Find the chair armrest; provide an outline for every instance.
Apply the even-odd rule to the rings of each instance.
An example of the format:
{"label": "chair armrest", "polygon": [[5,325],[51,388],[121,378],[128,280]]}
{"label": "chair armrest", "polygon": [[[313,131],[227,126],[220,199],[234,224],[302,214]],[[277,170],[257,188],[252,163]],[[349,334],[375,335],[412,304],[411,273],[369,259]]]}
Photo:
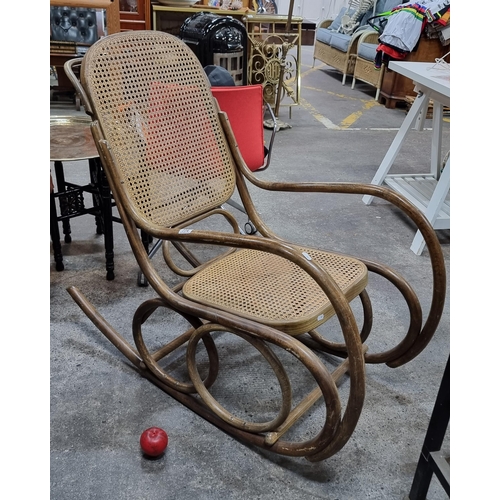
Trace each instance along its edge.
{"label": "chair armrest", "polygon": [[378,39],[380,35],[380,33],[370,28],[365,31],[364,31],[360,37],[358,44],[363,43],[371,43],[375,44],[378,43]]}
{"label": "chair armrest", "polygon": [[378,38],[380,34],[374,30],[370,27],[365,27],[367,28],[359,29],[352,34],[351,40],[349,44],[347,53],[350,55],[356,55],[358,50],[359,43],[378,43]]}
{"label": "chair armrest", "polygon": [[[391,189],[384,186],[376,186],[371,184],[351,183],[291,183],[269,182],[259,179],[250,172],[242,172],[251,182],[266,190],[286,192],[303,192],[357,194],[369,193],[374,196],[385,200],[405,213],[415,224],[422,234],[428,249],[433,278],[431,304],[426,321],[419,335],[406,352],[396,359],[390,361],[386,364],[393,368],[403,365],[417,356],[429,343],[440,320],[446,295],[446,272],[443,255],[440,243],[432,226],[423,214],[404,197]],[[369,267],[369,261],[360,258]]]}
{"label": "chair armrest", "polygon": [[332,24],[333,20],[334,19],[326,19],[322,21],[321,21],[318,27],[319,28],[327,28]]}
{"label": "chair armrest", "polygon": [[347,51],[348,56],[356,55],[357,51],[358,45],[363,34],[365,34],[365,30],[360,30],[354,32],[351,37]]}
{"label": "chair armrest", "polygon": [[[240,173],[250,182],[256,186],[268,191],[312,193],[336,193],[361,195],[368,194],[383,199],[399,209],[414,223],[421,232],[428,249],[433,278],[431,306],[425,324],[418,337],[410,348],[398,358],[387,363],[389,367],[397,367],[409,361],[419,354],[430,341],[441,317],[446,294],[446,272],[441,245],[433,228],[423,213],[404,197],[395,191],[387,187],[360,183],[334,182],[325,183],[319,182],[299,182],[301,183],[267,181],[256,176],[247,167],[238,165]],[[265,236],[267,228],[259,227],[259,231]],[[237,179],[238,184],[242,183]]]}

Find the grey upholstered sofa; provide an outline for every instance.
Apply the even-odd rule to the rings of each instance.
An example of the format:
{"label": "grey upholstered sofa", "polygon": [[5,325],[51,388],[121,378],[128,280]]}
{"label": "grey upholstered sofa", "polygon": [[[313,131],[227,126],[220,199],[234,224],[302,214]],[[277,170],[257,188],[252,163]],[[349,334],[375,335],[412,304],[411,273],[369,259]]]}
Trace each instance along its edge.
{"label": "grey upholstered sofa", "polygon": [[[373,9],[369,9],[362,17],[356,30],[351,34],[346,34],[339,31],[343,16],[351,14],[344,6],[335,19],[327,19],[321,22],[316,32],[313,58],[321,61],[342,73],[342,84],[345,84],[346,76],[353,76],[359,44],[370,44],[363,46],[363,54],[375,54],[377,43],[377,36],[373,37],[373,33],[377,33],[368,25],[368,19],[374,15]],[[376,7],[375,14],[379,14],[390,10],[403,2],[396,0],[378,0]],[[368,33],[372,34],[368,39]]]}

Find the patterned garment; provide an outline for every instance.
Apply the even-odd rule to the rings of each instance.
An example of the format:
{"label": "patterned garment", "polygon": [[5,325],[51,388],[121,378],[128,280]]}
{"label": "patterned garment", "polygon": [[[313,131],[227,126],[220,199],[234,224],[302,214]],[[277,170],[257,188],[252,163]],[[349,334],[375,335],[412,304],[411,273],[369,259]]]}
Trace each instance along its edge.
{"label": "patterned garment", "polygon": [[406,3],[398,6],[393,10],[390,16],[382,34],[379,39],[380,43],[387,45],[405,52],[411,52],[417,43],[424,28],[427,21],[426,13],[427,8],[417,3]]}
{"label": "patterned garment", "polygon": [[422,0],[419,2],[409,2],[398,5],[391,11],[387,18],[387,21],[379,38],[379,44],[375,61],[375,67],[379,69],[382,63],[388,64],[389,60],[402,60],[415,48],[426,25],[431,22],[439,22],[444,19],[449,22],[450,1]]}

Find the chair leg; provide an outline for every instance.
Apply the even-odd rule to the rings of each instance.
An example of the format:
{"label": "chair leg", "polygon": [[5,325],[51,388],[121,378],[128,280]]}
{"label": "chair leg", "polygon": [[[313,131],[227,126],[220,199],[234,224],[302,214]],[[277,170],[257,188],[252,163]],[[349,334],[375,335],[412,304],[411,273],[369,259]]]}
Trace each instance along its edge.
{"label": "chair leg", "polygon": [[245,214],[246,214],[246,212],[243,206],[237,202],[231,199],[229,199],[226,203],[236,209]]}
{"label": "chair leg", "polygon": [[[137,278],[137,282],[138,286],[144,287],[148,286],[148,282],[146,278],[140,269],[139,270]],[[151,250],[148,253],[148,257],[151,259],[156,253],[161,246],[164,240],[158,239]],[[146,250],[148,250],[150,241],[150,236],[142,230],[141,237]]]}
{"label": "chair leg", "polygon": [[375,100],[377,101],[379,100],[380,92],[380,88],[377,88],[376,91]]}
{"label": "chair leg", "polygon": [[345,73],[343,74],[342,85],[345,85],[347,74]]}
{"label": "chair leg", "polygon": [[354,89],[356,80],[356,79],[353,75],[351,89]]}
{"label": "chair leg", "polygon": [[[240,227],[240,233],[242,234],[246,234],[250,235],[252,234],[256,234],[257,230],[253,223],[248,219],[244,226],[244,230],[243,231]],[[235,208],[245,214],[246,214],[246,212],[243,206],[237,202],[231,199],[229,199],[226,203],[231,206]]]}

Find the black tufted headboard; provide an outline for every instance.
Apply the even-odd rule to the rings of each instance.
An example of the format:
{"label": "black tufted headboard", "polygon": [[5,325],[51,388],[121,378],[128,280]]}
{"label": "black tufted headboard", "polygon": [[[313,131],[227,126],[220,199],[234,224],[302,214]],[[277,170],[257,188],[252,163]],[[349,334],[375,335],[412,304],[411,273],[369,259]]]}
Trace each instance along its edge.
{"label": "black tufted headboard", "polygon": [[91,45],[101,37],[105,35],[104,28],[104,14],[102,10],[74,7],[50,6],[50,37],[51,41],[71,41],[80,44],[86,44]]}

